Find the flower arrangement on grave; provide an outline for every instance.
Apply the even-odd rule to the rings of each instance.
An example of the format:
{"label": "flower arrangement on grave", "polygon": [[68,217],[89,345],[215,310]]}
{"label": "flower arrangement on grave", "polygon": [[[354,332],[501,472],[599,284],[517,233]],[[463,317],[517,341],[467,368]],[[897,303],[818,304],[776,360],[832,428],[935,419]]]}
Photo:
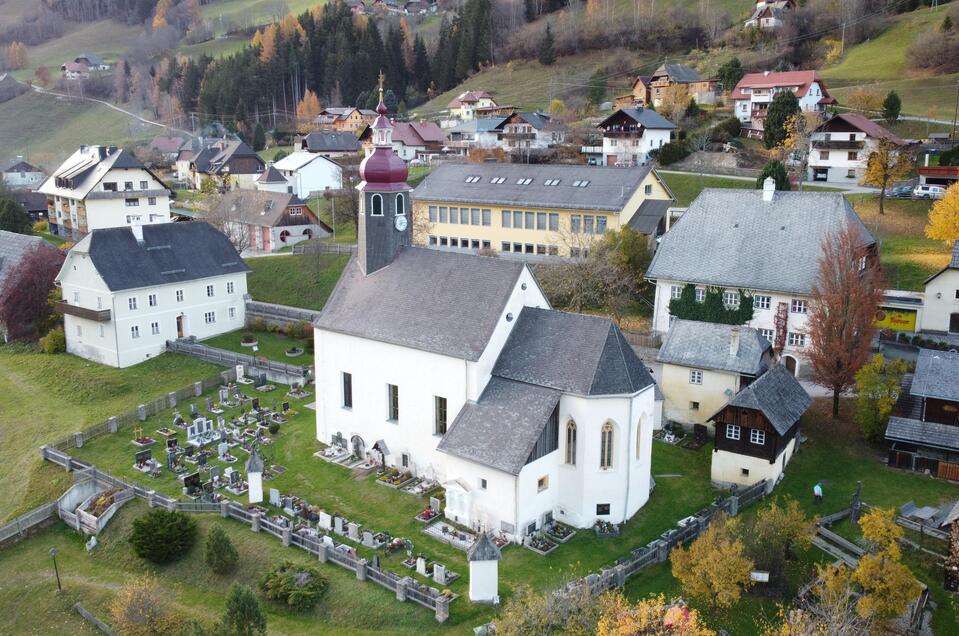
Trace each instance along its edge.
{"label": "flower arrangement on grave", "polygon": [[84,512],[98,518],[114,503],[116,494],[119,492],[118,489],[110,489],[93,498],[87,505]]}
{"label": "flower arrangement on grave", "polygon": [[575,530],[571,527],[561,522],[554,522],[548,530],[548,533],[559,539],[565,539],[575,534]]}
{"label": "flower arrangement on grave", "polygon": [[619,526],[611,522],[603,520],[597,520],[594,525],[594,529],[597,535],[602,536],[619,536]]}
{"label": "flower arrangement on grave", "polygon": [[285,355],[289,357],[297,357],[303,354],[304,350],[297,346],[293,346],[285,351]]}
{"label": "flower arrangement on grave", "polygon": [[427,506],[424,510],[419,513],[416,518],[422,521],[428,521],[435,518],[439,515],[438,511],[432,509],[431,507]]}
{"label": "flower arrangement on grave", "polygon": [[491,539],[498,548],[502,548],[510,543],[506,537],[501,535],[497,535]]}
{"label": "flower arrangement on grave", "polygon": [[454,593],[449,589],[444,588],[441,592],[441,596],[448,599],[452,599],[454,597]]}
{"label": "flower arrangement on grave", "polygon": [[530,537],[528,545],[535,550],[541,552],[545,553],[549,552],[555,548],[558,545],[543,536],[537,535]]}
{"label": "flower arrangement on grave", "polygon": [[245,332],[241,338],[241,344],[247,346],[252,346],[257,344],[257,339],[254,333],[250,332]]}
{"label": "flower arrangement on grave", "polygon": [[177,436],[177,431],[168,427],[164,427],[155,431],[162,436],[168,438]]}

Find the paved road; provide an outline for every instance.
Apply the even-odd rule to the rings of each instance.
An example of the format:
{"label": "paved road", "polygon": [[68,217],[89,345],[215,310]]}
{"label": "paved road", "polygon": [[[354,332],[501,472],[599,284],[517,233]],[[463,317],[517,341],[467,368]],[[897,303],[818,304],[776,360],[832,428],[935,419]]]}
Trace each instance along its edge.
{"label": "paved road", "polygon": [[[803,181],[804,185],[827,187],[833,187],[845,193],[863,193],[878,194],[878,189],[865,186],[857,185],[850,187],[845,187],[844,184],[840,184],[825,182],[819,182]],[[752,177],[724,174],[704,173],[702,176],[745,181],[755,184],[756,178]],[[699,176],[698,172],[662,169],[658,167],[657,172],[665,174],[681,174],[693,176]]]}

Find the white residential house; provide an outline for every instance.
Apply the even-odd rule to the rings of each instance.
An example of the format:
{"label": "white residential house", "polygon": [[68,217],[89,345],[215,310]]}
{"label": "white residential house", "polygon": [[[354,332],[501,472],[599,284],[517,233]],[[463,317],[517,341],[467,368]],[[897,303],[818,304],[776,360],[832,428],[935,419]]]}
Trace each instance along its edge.
{"label": "white residential house", "polygon": [[316,217],[305,201],[290,193],[261,190],[252,191],[237,189],[224,193],[213,212],[214,217],[223,221],[223,228],[236,245],[243,246],[244,253],[270,253],[306,240],[325,237],[332,233],[332,229]]}
{"label": "white residential house", "polygon": [[516,112],[505,119],[498,127],[499,133],[498,137],[501,145],[507,152],[526,152],[532,150],[544,150],[564,142],[566,135],[566,127],[556,121],[548,114],[540,112]]}
{"label": "white residential house", "polygon": [[828,105],[836,104],[836,100],[830,96],[826,87],[815,71],[808,71],[766,72],[750,73],[745,75],[731,92],[730,98],[734,106],[734,112],[743,125],[743,135],[761,137],[767,110],[776,94],[783,91],[792,91],[798,99],[802,112],[824,113]]}
{"label": "white residential house", "polygon": [[448,105],[450,116],[461,121],[466,121],[474,119],[477,115],[477,109],[495,108],[498,105],[491,95],[485,91],[465,91],[451,101]]}
{"label": "white residential house", "polygon": [[226,236],[203,221],[101,229],[90,232],[70,250],[56,280],[63,297],[57,309],[64,313],[64,329],[69,353],[109,366],[128,367],[161,354],[165,349],[166,341],[194,336],[203,339],[241,328],[245,322],[246,277],[249,270]]}
{"label": "white residential house", "polygon": [[290,154],[271,165],[255,179],[255,189],[292,194],[302,199],[331,190],[340,190],[342,186],[342,168],[334,161],[320,154],[299,150]]}
{"label": "white residential house", "polygon": [[50,233],[76,241],[95,229],[164,223],[170,221],[170,192],[156,174],[145,166],[131,152],[112,146],[82,146],[55,171],[37,190],[47,196]]}
{"label": "white residential house", "polygon": [[615,112],[597,125],[603,131],[602,164],[609,166],[633,166],[647,164],[650,152],[660,148],[670,141],[672,131],[678,127],[661,115],[652,110],[643,108],[624,108]]}
{"label": "white residential house", "polygon": [[504,117],[482,117],[460,122],[449,130],[449,140],[447,146],[467,154],[470,149],[491,149],[500,147],[499,137],[502,124],[508,119]]}
{"label": "white residential house", "polygon": [[656,404],[654,382],[615,324],[604,318],[553,311],[528,267],[520,261],[412,247],[406,165],[392,152],[389,121],[382,115],[373,126],[376,149],[361,164],[358,254],[349,263],[315,326],[316,347],[323,352],[316,364],[318,441],[350,448],[354,454],[440,481],[446,490],[445,517],[517,541],[555,519],[587,528],[598,519],[619,522],[629,518],[647,502],[650,490],[650,457]]}
{"label": "white residential house", "polygon": [[737,393],[751,383],[776,362],[771,341],[754,328],[689,320],[675,319],[656,358],[663,365],[658,384],[665,397],[664,415],[666,419],[686,425],[704,424]]}
{"label": "white residential house", "polygon": [[754,28],[762,30],[772,30],[780,28],[784,23],[789,11],[795,9],[795,0],[757,0],[754,11],[744,24],[744,28]]}
{"label": "white residential house", "polygon": [[921,331],[943,334],[959,334],[959,240],[953,247],[950,261],[948,265],[926,280],[921,318]]}
{"label": "white residential house", "polygon": [[771,342],[788,370],[801,376],[805,374],[806,349],[809,344],[806,327],[824,239],[838,234],[848,224],[855,228],[861,237],[860,248],[866,250],[868,260],[875,258],[875,240],[842,194],[821,192],[776,192],[771,178],[767,179],[763,190],[705,189],[663,236],[647,272],[647,278],[656,284],[652,330],[665,335],[675,317],[670,312],[671,299],[680,299],[686,286],[693,286],[697,299],[704,299],[708,290],[721,290],[726,307],[738,308],[744,295],[752,298],[753,314],[745,325],[756,329]]}
{"label": "white residential house", "polygon": [[46,178],[46,174],[42,169],[35,166],[26,161],[23,156],[18,155],[15,159],[7,163],[2,170],[2,178],[5,185],[11,189],[34,189],[41,185]]}
{"label": "white residential house", "polygon": [[864,178],[869,158],[883,138],[898,147],[906,146],[905,141],[873,121],[857,113],[840,113],[828,119],[811,133],[808,160],[808,179],[814,181],[837,182],[843,184],[856,184]]}

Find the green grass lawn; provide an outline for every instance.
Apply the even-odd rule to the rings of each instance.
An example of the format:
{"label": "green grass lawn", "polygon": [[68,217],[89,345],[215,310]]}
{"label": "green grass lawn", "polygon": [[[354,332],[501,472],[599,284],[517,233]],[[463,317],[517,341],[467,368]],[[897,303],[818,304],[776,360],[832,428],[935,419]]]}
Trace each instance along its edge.
{"label": "green grass lawn", "polygon": [[0,482],[5,496],[0,499],[0,520],[14,516],[61,494],[64,487],[64,472],[42,470],[37,448],[42,444],[98,423],[113,415],[133,409],[144,400],[156,398],[217,372],[218,367],[189,357],[169,353],[126,369],[117,369],[101,365],[67,354],[47,355],[23,345],[0,346],[0,395],[4,396],[0,413]]}
{"label": "green grass lawn", "polygon": [[186,45],[180,46],[177,50],[178,53],[195,59],[205,55],[215,58],[224,57],[231,55],[243,49],[249,45],[249,38],[241,36],[237,37],[231,36],[232,37],[214,39],[191,45]]}
{"label": "green grass lawn", "polygon": [[922,291],[924,280],[947,264],[949,260],[950,248],[944,242],[926,239],[923,232],[931,205],[930,201],[899,199],[887,199],[884,205],[886,214],[878,215],[878,197],[871,195],[850,195],[850,199],[860,217],[880,242],[880,259],[888,288]]}
{"label": "green grass lawn", "polygon": [[[677,200],[677,206],[686,207],[697,197],[704,188],[745,189],[755,189],[755,181],[723,177],[705,176],[701,178],[698,174],[690,173],[679,173],[659,172],[661,178],[665,181]],[[804,184],[802,188],[806,191],[840,191],[836,188]]]}
{"label": "green grass lawn", "polygon": [[322,308],[336,283],[348,259],[348,255],[328,254],[298,254],[287,256],[272,256],[251,258],[246,261],[252,270],[248,278],[248,291],[255,300],[318,310]]}
{"label": "green grass lawn", "polygon": [[[245,24],[260,25],[267,24],[273,21],[272,8],[277,5],[266,0],[217,0],[208,4],[201,5],[201,14],[203,18],[209,21],[215,33],[220,34],[224,32],[231,22],[239,22]],[[324,0],[286,0],[284,4],[287,9],[286,13],[297,15],[310,8],[324,4]]]}
{"label": "green grass lawn", "polygon": [[309,205],[322,221],[331,227],[335,227],[335,235],[321,239],[320,241],[351,245],[355,245],[357,241],[357,227],[355,222],[345,214],[342,205],[337,205],[337,201],[333,198],[310,199]]}
{"label": "green grass lawn", "polygon": [[[158,127],[135,123],[127,116],[102,105],[41,94],[31,91],[0,104],[0,138],[3,142],[3,151],[12,156],[20,153],[34,163],[53,169],[82,144],[95,143],[125,145],[136,139],[144,139],[157,133]],[[96,132],[95,140],[91,138],[91,130]]]}
{"label": "green grass lawn", "polygon": [[[312,353],[306,352],[296,357],[287,357],[284,352],[295,346],[305,350],[305,339],[288,337],[282,334],[265,331],[250,332],[256,336],[258,350],[255,355],[262,356],[274,361],[313,368],[314,357]],[[242,335],[248,331],[244,329],[235,331],[210,338],[203,341],[207,345],[248,355],[254,355],[250,346],[246,347],[241,344]]]}
{"label": "green grass lawn", "polygon": [[45,65],[50,71],[51,77],[58,77],[60,73],[60,66],[67,61],[72,61],[79,53],[86,52],[98,54],[108,63],[112,65],[131,47],[141,31],[140,25],[128,25],[111,20],[99,20],[101,21],[76,23],[67,21],[66,31],[63,36],[37,45],[27,47],[27,68],[13,73],[20,79],[32,79],[38,66]]}
{"label": "green grass lawn", "polygon": [[51,234],[48,232],[40,232],[35,234],[39,236],[56,247],[59,247],[68,241],[58,236]]}

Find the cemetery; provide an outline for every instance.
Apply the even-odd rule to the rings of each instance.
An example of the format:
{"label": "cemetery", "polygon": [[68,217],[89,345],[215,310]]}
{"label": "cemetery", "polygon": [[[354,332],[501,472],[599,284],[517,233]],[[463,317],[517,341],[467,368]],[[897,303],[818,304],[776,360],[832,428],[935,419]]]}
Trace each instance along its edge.
{"label": "cemetery", "polygon": [[303,365],[312,367],[314,359],[312,345],[312,330],[308,328],[307,333],[309,337],[302,337],[302,327],[293,330],[298,334],[294,337],[285,335],[277,330],[261,329],[252,329],[240,330],[224,334],[205,340],[204,344],[218,348],[268,359],[279,362],[288,361],[293,364]]}
{"label": "cemetery", "polygon": [[[335,537],[335,552],[351,559],[364,559],[393,574],[407,572],[420,586],[442,586],[435,574],[466,571],[465,551],[476,541],[476,535],[443,519],[440,493],[429,480],[415,481],[402,489],[380,487],[375,472],[380,467],[373,457],[359,457],[347,440],[326,449],[314,440],[314,416],[305,399],[286,397],[285,387],[276,387],[277,403],[266,393],[256,391],[259,378],[249,378],[250,384],[225,385],[196,398],[184,400],[137,424],[68,450],[69,454],[129,481],[188,502],[238,501],[250,512],[260,512],[264,527],[289,528],[296,540],[315,541]],[[708,446],[697,452],[672,444],[656,442],[654,471],[658,483],[650,504],[627,524],[578,533],[557,523],[526,541],[526,550],[507,549],[500,565],[502,594],[523,582],[538,587],[560,584],[552,567],[566,563],[583,573],[610,568],[649,538],[676,539],[676,527],[666,532],[682,516],[709,504],[717,493],[708,487]],[[829,470],[822,450],[814,445],[796,461],[780,490],[801,500],[810,475]],[[270,494],[266,501],[249,504],[250,480],[245,467],[252,449],[263,455],[263,489]],[[137,426],[153,432],[160,443],[146,448],[130,447]],[[646,576],[662,579],[658,566],[630,580],[627,589],[643,594]],[[482,611],[458,601],[450,608],[455,622]],[[464,595],[469,577],[447,577],[451,596]],[[899,492],[915,483],[915,477],[894,473]],[[269,429],[274,413],[287,418],[274,434]],[[224,414],[214,417],[207,407],[207,400],[224,407]],[[935,493],[925,496],[909,495],[926,505]],[[374,590],[367,593],[385,600],[392,598]],[[345,468],[358,465],[367,476]],[[551,567],[544,567],[543,554],[549,554]],[[433,495],[427,502],[417,486]],[[148,472],[136,468],[137,463],[153,468]],[[168,450],[173,450],[171,465],[166,464]],[[219,439],[221,428],[226,430],[226,442]]]}

